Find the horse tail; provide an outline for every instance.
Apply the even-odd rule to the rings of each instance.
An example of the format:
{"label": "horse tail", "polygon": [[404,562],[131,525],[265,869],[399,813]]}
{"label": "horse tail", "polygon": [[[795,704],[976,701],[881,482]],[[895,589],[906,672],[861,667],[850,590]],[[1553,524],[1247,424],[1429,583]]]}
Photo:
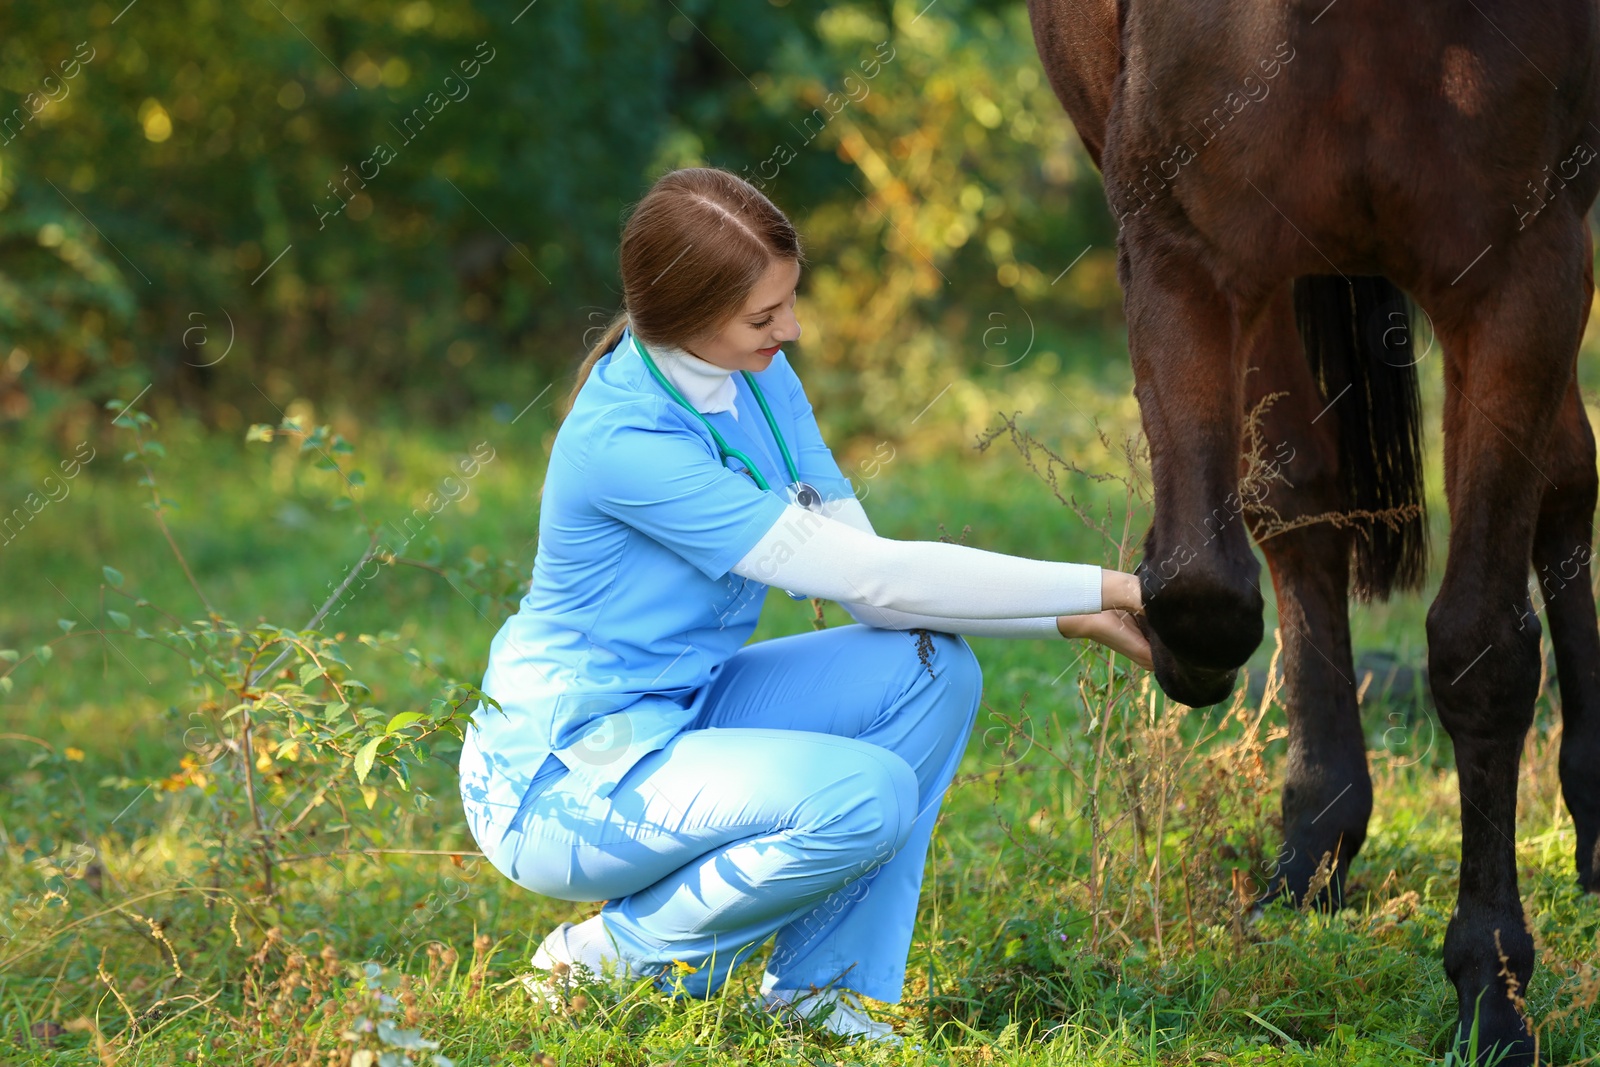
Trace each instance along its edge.
{"label": "horse tail", "polygon": [[1360,599],[1384,599],[1398,589],[1419,589],[1426,575],[1428,549],[1423,477],[1420,400],[1411,329],[1412,305],[1402,290],[1383,276],[1312,275],[1295,279],[1293,292],[1296,321],[1311,367],[1327,401],[1325,412],[1338,418],[1341,475],[1346,507],[1359,516],[1353,545],[1354,595]]}

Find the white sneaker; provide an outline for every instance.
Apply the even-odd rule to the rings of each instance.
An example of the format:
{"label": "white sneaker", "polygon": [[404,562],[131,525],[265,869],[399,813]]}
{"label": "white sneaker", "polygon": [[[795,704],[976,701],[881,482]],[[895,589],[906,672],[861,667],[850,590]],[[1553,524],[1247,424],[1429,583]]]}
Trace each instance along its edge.
{"label": "white sneaker", "polygon": [[819,990],[814,987],[802,990],[773,989],[766,993],[764,998],[767,1009],[776,1013],[792,1012],[798,1017],[833,1033],[851,1038],[898,1045],[902,1040],[889,1023],[873,1020],[868,1014],[858,995],[852,991],[833,987]]}
{"label": "white sneaker", "polygon": [[545,938],[530,961],[533,970],[519,980],[530,995],[553,1008],[561,1007],[573,982],[616,975],[626,978],[635,976],[635,970],[620,956],[604,928],[599,914],[579,924],[563,922]]}

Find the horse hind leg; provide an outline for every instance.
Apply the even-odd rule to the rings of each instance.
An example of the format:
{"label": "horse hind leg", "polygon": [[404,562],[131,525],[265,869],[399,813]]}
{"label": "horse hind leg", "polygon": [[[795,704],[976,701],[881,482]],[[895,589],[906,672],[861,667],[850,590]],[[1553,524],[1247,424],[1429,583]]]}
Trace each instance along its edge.
{"label": "horse hind leg", "polygon": [[1372,805],[1372,789],[1357,701],[1347,610],[1353,531],[1324,521],[1294,528],[1296,519],[1344,511],[1346,494],[1341,482],[1337,412],[1326,400],[1346,388],[1341,375],[1328,382],[1325,396],[1302,352],[1288,285],[1272,299],[1250,348],[1251,411],[1265,402],[1254,465],[1273,472],[1255,486],[1249,506],[1252,530],[1268,562],[1277,602],[1285,674],[1283,696],[1289,731],[1281,809],[1285,843],[1266,872],[1260,905],[1283,895],[1298,905],[1316,885],[1315,903],[1325,908],[1343,904],[1345,877],[1365,838]]}
{"label": "horse hind leg", "polygon": [[1563,721],[1559,768],[1564,797],[1576,830],[1576,865],[1579,884],[1591,893],[1600,893],[1600,727],[1600,634],[1591,579],[1592,523],[1600,481],[1597,477],[1595,442],[1575,380],[1569,384],[1546,467],[1556,486],[1545,486],[1534,539],[1533,562],[1555,655]]}
{"label": "horse hind leg", "polygon": [[1583,221],[1550,219],[1501,252],[1469,292],[1444,286],[1419,295],[1432,313],[1445,348],[1445,479],[1451,519],[1450,546],[1441,588],[1427,615],[1430,682],[1441,721],[1454,744],[1460,797],[1461,859],[1457,905],[1444,939],[1444,965],[1457,994],[1463,1048],[1475,1030],[1480,1054],[1508,1053],[1505,1064],[1531,1064],[1534,1046],[1520,1003],[1534,968],[1534,948],[1519,898],[1515,848],[1518,767],[1539,680],[1539,631],[1529,603],[1527,578],[1542,495],[1554,482],[1548,469],[1549,445],[1573,374],[1586,297]]}

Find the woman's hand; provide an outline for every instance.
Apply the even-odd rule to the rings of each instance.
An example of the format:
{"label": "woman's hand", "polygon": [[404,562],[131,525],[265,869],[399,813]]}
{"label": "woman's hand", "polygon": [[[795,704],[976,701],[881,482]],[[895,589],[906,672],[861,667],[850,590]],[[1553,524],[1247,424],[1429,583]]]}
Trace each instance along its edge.
{"label": "woman's hand", "polygon": [[1057,629],[1065,637],[1093,640],[1127,657],[1146,670],[1153,667],[1150,647],[1134,616],[1142,611],[1142,591],[1138,576],[1105,568],[1102,572],[1102,611],[1093,614],[1065,615],[1057,618]]}
{"label": "woman's hand", "polygon": [[1095,641],[1128,658],[1146,670],[1153,668],[1151,652],[1148,642],[1137,624],[1133,615],[1119,609],[1109,609],[1096,614],[1061,616],[1057,618],[1057,628],[1066,638],[1084,638]]}

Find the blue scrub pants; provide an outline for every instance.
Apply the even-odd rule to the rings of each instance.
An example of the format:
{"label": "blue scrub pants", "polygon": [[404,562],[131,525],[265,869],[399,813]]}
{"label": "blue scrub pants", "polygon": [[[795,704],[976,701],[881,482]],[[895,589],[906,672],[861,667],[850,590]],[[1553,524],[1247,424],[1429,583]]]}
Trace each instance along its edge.
{"label": "blue scrub pants", "polygon": [[498,870],[532,892],[572,901],[606,900],[602,921],[627,962],[638,968],[681,974],[675,960],[698,969],[682,977],[685,992],[706,997],[776,932],[763,988],[841,987],[890,1003],[900,1000],[927,851],[939,806],[964,751],[979,702],[982,675],[974,654],[960,637],[934,633],[927,666],[919,661],[916,634],[851,625],[746,645],[723,665],[696,720],[663,748],[640,759],[606,799],[582,795],[561,776],[529,803],[489,860]]}

